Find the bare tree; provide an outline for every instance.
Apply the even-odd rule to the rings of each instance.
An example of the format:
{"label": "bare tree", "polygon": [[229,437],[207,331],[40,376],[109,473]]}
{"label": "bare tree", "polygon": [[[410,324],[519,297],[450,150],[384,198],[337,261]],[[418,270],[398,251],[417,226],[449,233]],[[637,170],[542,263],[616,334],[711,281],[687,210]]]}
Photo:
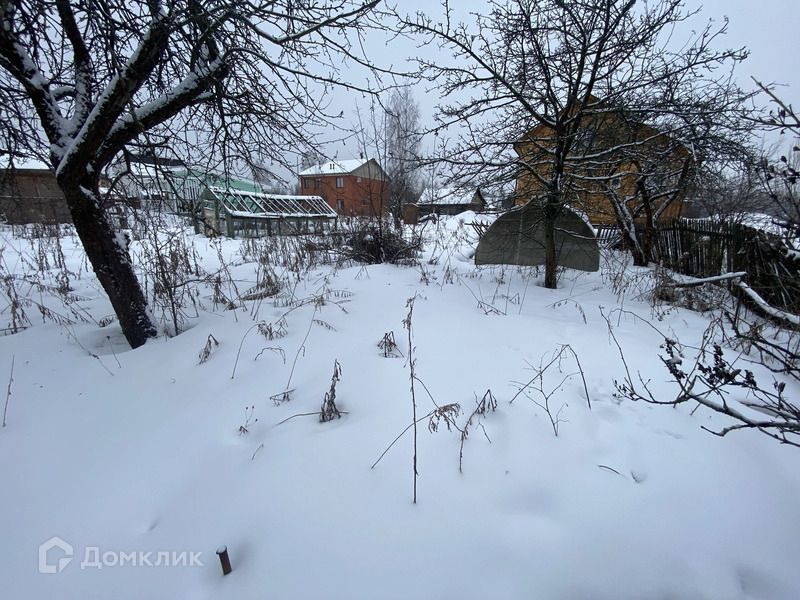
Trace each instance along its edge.
{"label": "bare tree", "polygon": [[420,108],[409,86],[392,90],[385,106],[386,120],[386,171],[390,178],[390,209],[394,216],[395,225],[398,227],[403,205],[416,201],[419,194],[419,156],[421,140]]}
{"label": "bare tree", "polygon": [[768,213],[771,209],[771,201],[761,185],[759,161],[754,153],[739,160],[734,160],[717,164],[706,164],[702,170],[703,186],[693,186],[689,193],[689,207],[683,216],[696,217],[718,216],[736,222],[740,221],[750,212]]}
{"label": "bare tree", "polygon": [[791,238],[800,237],[800,190],[797,185],[800,174],[800,118],[791,105],[778,96],[773,87],[754,79],[759,90],[769,98],[769,106],[767,114],[761,114],[755,119],[758,124],[783,135],[788,134],[792,139],[789,152],[772,159],[765,157],[761,159],[760,170],[763,186],[772,202],[773,209],[781,220],[781,224]]}
{"label": "bare tree", "polygon": [[146,302],[126,249],[108,221],[99,194],[99,180],[104,169],[126,149],[152,145],[180,146],[187,163],[215,163],[225,168],[237,162],[283,161],[282,147],[295,147],[306,126],[326,120],[324,93],[329,86],[341,84],[336,73],[344,57],[366,66],[366,59],[357,55],[350,44],[366,29],[374,25],[371,15],[379,0],[278,0],[266,3],[184,0],[9,0],[0,3],[0,138],[8,145],[3,151],[20,156],[36,156],[52,165],[68,204],[76,229],[99,280],[110,299],[126,337],[133,348],[141,345],[156,331],[147,310]]}
{"label": "bare tree", "polygon": [[[416,240],[406,241],[403,237],[402,232],[393,227],[387,216],[392,207],[391,200],[392,186],[393,182],[382,167],[373,172],[373,178],[365,178],[361,184],[362,201],[366,204],[361,208],[368,209],[350,223],[352,227],[351,250],[345,256],[370,263],[391,262],[407,259],[413,256],[420,241]],[[356,105],[356,121],[354,125],[354,137],[362,159],[372,158],[383,166],[390,161],[390,138],[391,128],[387,123],[392,119],[392,115],[383,109],[378,97],[373,98],[368,110],[363,110]]]}
{"label": "bare tree", "polygon": [[592,122],[623,106],[629,109],[647,106],[654,111],[669,109],[670,83],[702,77],[703,73],[743,58],[745,53],[734,50],[714,51],[711,43],[725,31],[725,25],[715,29],[710,24],[681,44],[671,37],[693,13],[686,13],[680,0],[667,0],[638,6],[634,0],[494,0],[488,3],[488,15],[475,17],[474,26],[455,22],[448,1],[443,2],[444,18],[420,14],[402,19],[406,30],[423,36],[429,43],[441,45],[453,52],[457,64],[421,59],[420,70],[452,100],[437,113],[439,131],[456,126],[461,128],[461,140],[444,159],[466,178],[482,177],[485,184],[503,185],[523,175],[531,183],[527,188],[517,185],[517,198],[541,202],[544,208],[545,287],[556,287],[555,222],[565,204],[574,204],[586,182],[576,175],[588,159],[600,164],[617,155],[618,147],[589,150],[585,139]]}

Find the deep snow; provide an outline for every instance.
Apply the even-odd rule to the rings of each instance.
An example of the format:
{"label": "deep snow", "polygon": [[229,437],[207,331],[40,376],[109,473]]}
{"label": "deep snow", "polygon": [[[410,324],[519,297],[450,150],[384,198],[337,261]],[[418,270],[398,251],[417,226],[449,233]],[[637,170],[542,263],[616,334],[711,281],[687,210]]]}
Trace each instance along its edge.
{"label": "deep snow", "polygon": [[[250,329],[255,322],[246,310],[214,310],[206,288],[201,293],[203,308],[179,337],[155,339],[136,351],[128,350],[117,325],[36,323],[23,332],[0,338],[0,386],[4,391],[13,355],[15,363],[6,427],[0,430],[0,579],[3,598],[609,598],[791,599],[800,597],[800,538],[796,521],[800,487],[797,449],[780,446],[757,432],[737,432],[720,439],[700,429],[728,424],[723,418],[689,406],[659,407],[615,399],[613,380],[622,376],[622,364],[601,316],[623,306],[687,343],[697,343],[709,317],[681,309],[656,311],[637,293],[612,294],[609,273],[564,273],[559,290],[543,289],[535,270],[473,267],[470,256],[476,239],[467,215],[442,221],[418,266],[320,267],[297,283],[296,299],[323,295],[326,302],[309,302],[286,315],[287,336],[270,341]],[[499,403],[465,442],[463,472],[458,469],[459,433],[419,423],[419,499],[413,506],[410,431],[370,470],[370,466],[412,419],[408,364],[404,358],[384,358],[376,344],[391,330],[407,357],[406,302],[414,295],[413,337],[417,374],[438,404],[461,403],[460,427],[489,388]],[[544,411],[522,395],[509,405],[519,383],[563,344],[570,344],[581,359],[592,404],[589,410],[580,377],[569,378],[551,400],[563,418],[557,438]],[[660,336],[640,321],[619,311],[611,318],[630,367],[646,375],[657,393],[669,394],[668,374],[658,360]],[[114,566],[80,568],[88,547],[112,557],[120,553],[200,552],[202,566]],[[38,573],[37,547],[55,535],[73,545],[74,558],[59,574]],[[322,425],[313,415],[282,422],[293,414],[319,411],[336,359],[343,369],[336,396],[343,418]],[[72,279],[79,305],[97,319],[111,312],[93,276]],[[12,273],[33,245],[3,232],[3,260]],[[258,318],[276,322],[289,308],[284,301],[264,301]],[[232,270],[242,290],[254,282],[256,265],[240,261]],[[63,242],[69,268],[78,273],[83,254],[73,238]],[[208,271],[218,256],[206,239],[192,238]],[[224,578],[214,551],[223,544],[228,546],[234,571]],[[575,366],[566,359],[561,372],[547,371],[545,390],[554,389]],[[269,397],[284,390],[296,356],[291,400],[276,406]],[[203,365],[197,358],[210,333],[220,342]],[[421,385],[415,385],[420,415],[434,407]],[[226,240],[223,255],[236,262],[239,241]],[[255,419],[241,432],[250,405]],[[647,272],[627,270],[632,282]]]}

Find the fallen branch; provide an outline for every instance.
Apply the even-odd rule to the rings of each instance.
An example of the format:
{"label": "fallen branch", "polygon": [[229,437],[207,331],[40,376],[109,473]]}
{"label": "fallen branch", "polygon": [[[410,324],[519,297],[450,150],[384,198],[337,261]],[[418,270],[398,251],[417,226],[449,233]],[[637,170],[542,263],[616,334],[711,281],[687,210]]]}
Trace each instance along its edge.
{"label": "fallen branch", "polygon": [[717,283],[730,280],[739,279],[747,276],[747,272],[738,272],[703,278],[693,278],[683,281],[671,281],[663,285],[664,288],[681,288],[698,287],[710,283]]}
{"label": "fallen branch", "polygon": [[761,316],[791,329],[800,329],[800,316],[781,310],[772,306],[765,300],[754,290],[744,282],[740,281],[735,285],[745,296],[752,303],[750,307]]}

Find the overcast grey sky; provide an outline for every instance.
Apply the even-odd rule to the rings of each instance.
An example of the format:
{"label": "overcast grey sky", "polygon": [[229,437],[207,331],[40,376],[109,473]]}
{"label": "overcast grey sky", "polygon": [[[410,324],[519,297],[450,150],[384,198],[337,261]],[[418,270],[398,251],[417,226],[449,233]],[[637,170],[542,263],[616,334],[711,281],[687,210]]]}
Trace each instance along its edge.
{"label": "overcast grey sky", "polygon": [[747,83],[746,79],[753,76],[763,81],[788,84],[781,96],[793,103],[800,102],[800,11],[800,3],[796,0],[707,0],[702,4],[705,17],[720,18],[724,15],[730,18],[728,38],[730,46],[747,46],[752,53],[742,66],[739,76],[743,86]]}
{"label": "overcast grey sky", "polygon": [[[800,106],[800,0],[708,0],[701,2],[686,0],[686,10],[700,9],[700,13],[693,18],[690,25],[697,29],[703,28],[709,18],[721,25],[725,17],[729,17],[728,34],[719,40],[718,47],[748,47],[751,56],[737,69],[737,80],[741,86],[750,89],[755,87],[749,76],[755,77],[766,83],[783,84],[778,93],[788,102]],[[386,43],[375,36],[368,40],[368,50],[379,63],[399,66],[404,58],[412,58],[420,52],[410,41],[396,40]],[[409,13],[424,11],[434,18],[443,13],[438,0],[397,0],[398,10]],[[413,90],[421,107],[424,121],[429,123],[438,102],[438,95],[417,84]],[[451,6],[470,23],[468,12],[486,10],[486,3],[482,0],[451,0]],[[336,102],[341,105],[346,118],[355,119],[354,104],[358,101],[362,109],[368,106],[367,100],[359,100],[351,94],[337,94]],[[338,143],[331,152],[344,159],[358,156],[358,145],[352,142],[345,144]],[[450,60],[445,53],[440,59]],[[690,32],[688,26],[685,35]]]}

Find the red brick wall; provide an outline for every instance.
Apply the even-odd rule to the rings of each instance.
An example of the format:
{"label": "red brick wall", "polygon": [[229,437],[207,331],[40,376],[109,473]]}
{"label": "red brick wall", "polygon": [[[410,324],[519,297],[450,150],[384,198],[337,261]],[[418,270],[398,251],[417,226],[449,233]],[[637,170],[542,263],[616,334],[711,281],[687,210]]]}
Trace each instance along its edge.
{"label": "red brick wall", "polygon": [[[322,197],[340,214],[346,216],[375,216],[388,213],[389,195],[388,182],[350,175],[319,175],[301,177],[301,194],[308,195],[318,195]],[[336,187],[337,178],[341,178],[342,187]]]}

